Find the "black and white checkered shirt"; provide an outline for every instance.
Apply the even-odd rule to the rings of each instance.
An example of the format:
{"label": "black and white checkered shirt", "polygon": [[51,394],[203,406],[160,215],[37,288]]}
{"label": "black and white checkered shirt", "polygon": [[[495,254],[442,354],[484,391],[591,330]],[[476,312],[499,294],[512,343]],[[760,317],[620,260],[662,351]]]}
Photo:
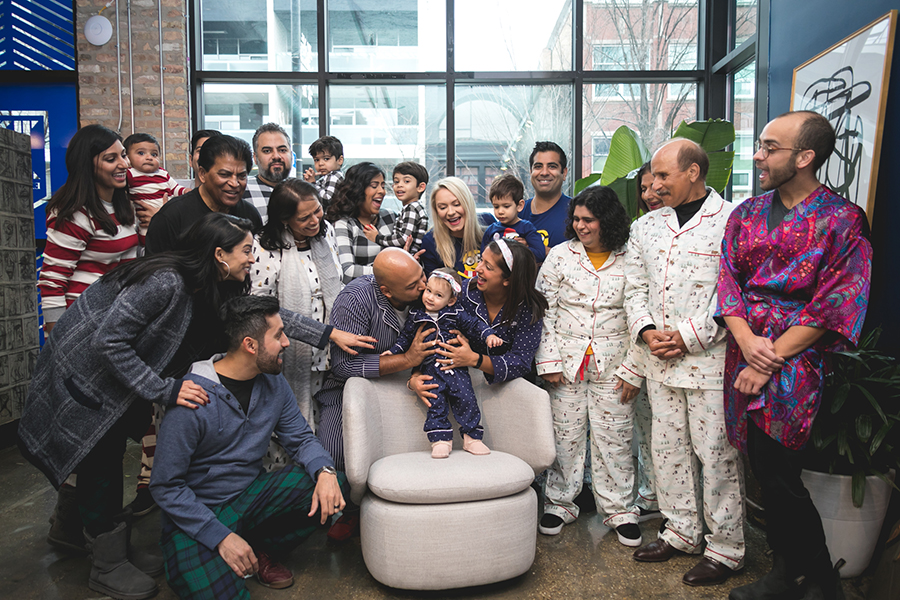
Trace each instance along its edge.
{"label": "black and white checkered shirt", "polygon": [[320,200],[324,210],[327,210],[338,183],[343,180],[344,175],[339,169],[317,177],[314,185],[318,191]]}
{"label": "black and white checkered shirt", "polygon": [[423,238],[428,229],[428,217],[422,204],[417,200],[405,206],[401,211],[395,224],[391,235],[377,235],[376,242],[383,247],[404,247],[408,237],[412,237],[412,243],[408,251],[413,254],[421,248]]}
{"label": "black and white checkered shirt", "polygon": [[259,180],[258,176],[253,177],[248,177],[246,188],[242,198],[254,205],[258,210],[264,224],[267,222],[267,207],[273,188]]}
{"label": "black and white checkered shirt", "polygon": [[[335,234],[337,245],[338,256],[343,272],[343,281],[346,285],[355,278],[373,273],[372,264],[381,248],[377,243],[371,242],[365,237],[362,224],[357,218],[349,217],[344,217],[334,223]],[[393,232],[393,227],[396,220],[396,214],[382,209],[375,225],[381,235],[390,236]]]}

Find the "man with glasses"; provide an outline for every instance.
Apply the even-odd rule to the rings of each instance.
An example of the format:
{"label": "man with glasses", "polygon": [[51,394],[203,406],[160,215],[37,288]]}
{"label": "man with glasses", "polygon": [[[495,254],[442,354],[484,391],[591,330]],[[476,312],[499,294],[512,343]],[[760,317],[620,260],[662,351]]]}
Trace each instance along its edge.
{"label": "man with glasses", "polygon": [[751,469],[761,485],[767,524],[767,541],[774,554],[773,570],[756,582],[731,590],[730,600],[765,598],[841,598],[839,575],[832,567],[821,520],[800,477],[802,465],[801,451],[808,441],[812,424],[819,407],[827,368],[826,353],[853,347],[859,339],[869,293],[872,248],[867,239],[868,227],[864,211],[819,183],[816,173],[833,151],[836,134],[826,118],[814,112],[800,111],[781,115],[764,127],[754,155],[760,186],[767,194],[746,200],[732,212],[725,230],[719,279],[717,319],[728,327],[725,379],[725,408],[730,442],[748,454]]}

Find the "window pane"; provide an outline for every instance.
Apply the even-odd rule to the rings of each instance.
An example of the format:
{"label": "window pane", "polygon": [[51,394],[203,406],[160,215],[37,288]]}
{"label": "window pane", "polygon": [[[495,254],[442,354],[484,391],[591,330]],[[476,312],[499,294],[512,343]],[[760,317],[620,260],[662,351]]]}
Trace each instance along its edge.
{"label": "window pane", "polygon": [[291,71],[312,72],[317,70],[317,45],[316,0],[201,0],[202,69],[207,70],[240,71]]}
{"label": "window pane", "polygon": [[[446,89],[444,85],[416,86],[330,86],[329,91],[329,133],[342,141],[345,158],[344,168],[363,161],[370,161],[381,167],[390,181],[394,165],[404,161],[413,161],[424,165],[429,173],[429,184],[446,174],[446,151],[444,131],[446,124]],[[403,207],[389,191],[383,208],[398,211]]]}
{"label": "window pane", "polygon": [[[571,161],[572,135],[572,110],[573,102],[571,88],[567,86],[516,86],[458,85],[455,91],[456,170],[459,175],[468,181],[479,208],[491,209],[487,192],[494,177],[510,171],[522,180],[526,188],[526,199],[534,194],[530,180],[529,157],[537,141],[553,141],[566,151]],[[562,187],[565,193],[571,192],[571,177]]]}
{"label": "window pane", "polygon": [[735,127],[736,139],[734,145],[735,154],[733,168],[732,185],[732,201],[737,202],[753,195],[753,180],[754,169],[752,157],[754,152],[753,146],[756,139],[754,125],[755,93],[755,62],[752,62],[731,76],[732,100],[732,119]]}
{"label": "window pane", "polygon": [[282,125],[291,137],[293,150],[295,154],[295,165],[299,168],[302,160],[312,166],[306,149],[318,136],[318,86],[304,86],[249,84],[216,84],[208,83],[203,85],[202,129],[216,129],[251,143],[254,132],[262,124],[272,122]]}
{"label": "window pane", "polygon": [[583,102],[583,121],[582,176],[602,172],[609,150],[610,138],[619,126],[625,125],[637,132],[645,145],[651,152],[656,150],[663,142],[667,141],[682,120],[693,121],[697,117],[696,98],[696,84],[585,84]]}
{"label": "window pane", "polygon": [[584,0],[584,69],[600,71],[621,70],[694,70],[697,64],[698,0],[671,0],[667,2],[644,2],[640,0]]}
{"label": "window pane", "polygon": [[565,0],[543,0],[539,6],[540,10],[525,10],[529,5],[518,0],[455,0],[455,71],[509,71],[570,70],[572,66],[572,3]]}
{"label": "window pane", "polygon": [[393,0],[389,2],[366,0],[328,0],[329,50],[329,71],[336,72],[442,71],[446,69],[446,0]]}
{"label": "window pane", "polygon": [[757,29],[757,22],[758,0],[736,0],[734,29],[735,33],[735,38],[732,43],[732,49],[739,46],[750,37],[756,33]]}

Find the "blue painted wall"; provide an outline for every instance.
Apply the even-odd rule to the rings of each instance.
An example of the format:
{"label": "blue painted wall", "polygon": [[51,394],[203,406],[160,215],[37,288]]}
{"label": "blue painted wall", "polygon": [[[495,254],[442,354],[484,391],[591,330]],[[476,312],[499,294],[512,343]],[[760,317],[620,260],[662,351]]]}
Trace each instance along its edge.
{"label": "blue painted wall", "polygon": [[[69,84],[24,84],[0,85],[0,110],[10,110],[47,111],[50,131],[51,179],[50,194],[54,192],[67,180],[67,172],[65,164],[66,147],[78,128],[77,91],[75,83]],[[36,239],[46,239],[46,218],[43,205],[35,210]]]}
{"label": "blue painted wall", "polygon": [[[900,6],[896,0],[867,0],[863,2],[848,2],[844,0],[771,0],[769,63],[769,119],[789,110],[793,69],[859,29]],[[900,35],[895,40],[877,187],[873,220],[872,242],[874,250],[873,283],[866,327],[883,325],[882,345],[887,349],[900,350],[900,271],[900,195],[889,193],[892,176],[900,172],[900,57]]]}

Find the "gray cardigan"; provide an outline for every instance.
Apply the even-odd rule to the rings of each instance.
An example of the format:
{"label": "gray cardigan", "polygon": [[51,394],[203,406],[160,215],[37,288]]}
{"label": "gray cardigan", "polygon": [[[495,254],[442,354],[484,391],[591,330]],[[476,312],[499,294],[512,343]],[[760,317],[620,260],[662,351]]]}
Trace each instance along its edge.
{"label": "gray cardigan", "polygon": [[[180,275],[171,270],[160,270],[143,282],[123,288],[102,279],[89,287],[62,315],[38,358],[18,429],[22,453],[43,472],[57,488],[136,399],[168,405],[175,404],[181,381],[157,375],[171,360],[182,341],[192,316],[192,301]],[[288,336],[321,348],[327,343],[331,328],[288,311],[281,311]]]}

